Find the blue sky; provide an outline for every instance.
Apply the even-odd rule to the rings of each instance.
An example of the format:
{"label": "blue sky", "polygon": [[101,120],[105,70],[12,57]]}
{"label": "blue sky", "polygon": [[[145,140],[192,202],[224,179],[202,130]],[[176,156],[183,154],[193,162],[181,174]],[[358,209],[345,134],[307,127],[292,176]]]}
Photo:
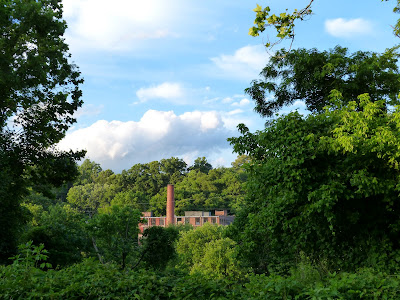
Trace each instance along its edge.
{"label": "blue sky", "polygon": [[[62,149],[87,149],[87,157],[116,172],[126,169],[137,163],[144,163],[174,156],[182,158],[190,165],[198,156],[206,156],[213,166],[229,166],[236,157],[225,138],[237,135],[237,123],[245,123],[252,131],[262,129],[265,121],[253,111],[253,102],[243,91],[267,64],[270,54],[262,44],[275,37],[272,31],[256,38],[247,35],[256,15],[252,10],[257,4],[270,6],[273,12],[281,12],[286,8],[301,8],[310,1],[296,0],[259,2],[247,0],[204,0],[200,1],[186,0],[113,0],[64,0],[64,17],[68,24],[66,35],[73,61],[79,66],[86,83],[82,85],[84,105],[76,114],[78,122],[67,132],[67,137],[59,144]],[[313,15],[305,22],[298,23],[295,30],[296,37],[292,48],[316,48],[326,50],[338,45],[347,47],[352,51],[362,50],[381,52],[399,42],[392,32],[391,27],[400,16],[391,12],[396,1],[382,2],[378,0],[358,1],[332,1],[316,0],[313,6]],[[298,102],[291,107],[285,108],[283,112],[303,108],[302,102]],[[289,44],[281,43],[277,49]]]}

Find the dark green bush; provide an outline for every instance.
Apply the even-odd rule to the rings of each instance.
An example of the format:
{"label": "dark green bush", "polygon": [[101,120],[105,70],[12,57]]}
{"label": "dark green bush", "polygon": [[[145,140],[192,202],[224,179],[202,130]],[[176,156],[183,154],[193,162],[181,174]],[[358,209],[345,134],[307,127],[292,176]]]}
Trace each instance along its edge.
{"label": "dark green bush", "polygon": [[[298,273],[285,277],[277,275],[249,275],[249,282],[245,284],[242,295],[243,299],[400,299],[400,276],[397,275],[393,276],[370,269],[362,269],[355,273],[348,273],[330,274],[325,278],[315,279],[315,281],[309,280],[311,277],[304,277]],[[308,275],[314,276],[311,271]]]}
{"label": "dark green bush", "polygon": [[116,264],[100,264],[93,259],[86,259],[81,263],[59,270],[55,270],[45,263],[46,253],[42,246],[36,247],[29,243],[20,248],[22,254],[15,256],[13,264],[6,266],[0,266],[0,299],[400,299],[400,275],[391,275],[371,269],[361,269],[354,273],[323,273],[318,267],[314,267],[309,261],[305,260],[299,263],[297,267],[292,269],[291,275],[285,277],[274,274],[268,276],[264,274],[259,275],[249,274],[238,280],[226,279],[212,279],[198,273],[191,275],[177,269],[161,272],[141,269],[137,270],[127,269],[123,270]]}
{"label": "dark green bush", "polygon": [[193,276],[180,272],[166,273],[143,270],[128,270],[122,271],[117,265],[111,264],[102,265],[91,259],[86,259],[82,263],[76,264],[65,269],[44,271],[32,266],[25,268],[21,265],[0,266],[0,299],[36,299],[40,298],[59,299],[195,299],[228,299],[233,297],[234,291],[228,288],[228,283],[221,280],[209,280],[201,276]]}

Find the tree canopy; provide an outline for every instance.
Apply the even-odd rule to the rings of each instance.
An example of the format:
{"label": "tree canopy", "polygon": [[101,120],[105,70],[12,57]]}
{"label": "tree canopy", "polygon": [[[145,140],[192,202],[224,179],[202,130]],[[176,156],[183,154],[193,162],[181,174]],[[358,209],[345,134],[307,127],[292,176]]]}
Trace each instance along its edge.
{"label": "tree canopy", "polygon": [[212,165],[209,163],[205,157],[198,157],[194,162],[193,166],[189,167],[189,170],[197,170],[203,173],[207,173],[206,174],[212,169]]}
{"label": "tree canopy", "polygon": [[67,26],[62,19],[62,6],[60,1],[43,0],[39,1],[17,1],[5,0],[0,8],[0,47],[2,54],[0,80],[0,95],[2,102],[0,109],[0,118],[2,151],[18,156],[18,160],[26,164],[36,164],[57,154],[48,149],[63,138],[68,127],[75,122],[72,114],[82,105],[80,85],[83,81],[76,66],[70,62],[70,56],[67,45],[64,40],[63,35]]}
{"label": "tree canopy", "polygon": [[[244,204],[228,234],[239,246],[242,257],[257,272],[290,272],[290,268],[305,257],[315,265],[323,265],[329,270],[346,270],[353,271],[361,267],[370,267],[391,272],[398,270],[400,247],[397,237],[400,228],[398,220],[399,203],[400,115],[398,96],[400,91],[397,46],[381,54],[359,51],[349,55],[348,49],[337,46],[333,50],[321,52],[315,49],[279,50],[261,73],[262,79],[253,81],[251,87],[245,90],[256,102],[256,111],[263,116],[270,117],[284,106],[292,104],[297,100],[304,101],[310,113],[304,117],[295,111],[268,121],[264,130],[251,133],[243,123],[238,126],[241,136],[229,139],[237,154],[248,154],[251,160],[247,167],[248,177]],[[256,36],[270,26],[278,30],[277,39],[294,38],[294,22],[311,14],[311,0],[304,9],[278,15],[270,14],[270,8],[257,5],[255,25],[250,31],[251,35]],[[398,36],[399,29],[398,25],[393,29]],[[394,12],[399,12],[399,0]]]}
{"label": "tree canopy", "polygon": [[[230,139],[237,153],[248,153],[252,159],[247,186],[247,195],[244,207],[235,221],[233,235],[254,268],[264,271],[283,270],[293,264],[301,251],[316,261],[326,258],[333,268],[352,269],[356,266],[371,266],[385,268],[396,268],[395,261],[399,258],[400,250],[397,237],[400,228],[398,220],[399,200],[399,178],[400,112],[399,108],[392,112],[387,112],[385,100],[371,102],[367,93],[358,97],[358,101],[351,101],[338,107],[331,107],[320,114],[311,114],[305,117],[295,112],[272,121],[266,129],[252,134],[243,126],[241,137]],[[337,92],[332,95],[340,103],[341,95]]]}
{"label": "tree canopy", "polygon": [[47,183],[60,184],[65,180],[71,180],[76,174],[75,160],[82,157],[85,152],[63,152],[56,150],[55,146],[64,136],[69,126],[75,122],[73,114],[82,105],[80,85],[83,81],[77,68],[70,60],[68,49],[63,37],[67,25],[62,18],[62,1],[46,0],[4,0],[0,6],[0,128],[0,178],[4,179],[0,188],[0,228],[9,228],[0,232],[0,247],[1,259],[6,259],[14,248],[15,235],[23,214],[19,207],[19,201],[24,193],[26,185],[43,185]]}
{"label": "tree canopy", "polygon": [[287,51],[283,49],[279,51],[272,57],[267,65],[260,74],[262,79],[254,80],[251,86],[245,90],[256,103],[255,111],[264,116],[271,116],[284,106],[291,105],[297,100],[304,101],[309,111],[316,112],[323,112],[324,106],[331,104],[330,92],[334,89],[343,93],[342,101],[349,101],[361,94],[368,93],[372,101],[386,99],[388,104],[394,105],[398,103],[398,92],[400,88],[400,76],[397,63],[399,55],[394,49],[388,50],[382,54],[360,51],[350,54],[346,48],[338,46],[328,51],[324,51],[301,49]]}

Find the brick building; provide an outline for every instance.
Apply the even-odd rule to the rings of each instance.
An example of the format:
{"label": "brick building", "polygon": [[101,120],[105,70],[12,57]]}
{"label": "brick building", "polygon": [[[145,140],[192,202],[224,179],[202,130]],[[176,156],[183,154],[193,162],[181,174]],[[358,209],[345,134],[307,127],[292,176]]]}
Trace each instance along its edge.
{"label": "brick building", "polygon": [[214,215],[210,212],[202,211],[186,211],[184,216],[175,216],[174,209],[175,209],[174,190],[174,185],[167,185],[167,207],[166,216],[158,217],[153,216],[152,212],[143,212],[143,219],[147,220],[147,224],[139,224],[140,231],[143,232],[147,228],[154,226],[160,226],[165,227],[171,224],[190,224],[194,227],[198,227],[208,222],[208,223],[222,225],[228,225],[232,223],[234,219],[234,216],[230,216],[227,214],[227,210],[215,210]]}

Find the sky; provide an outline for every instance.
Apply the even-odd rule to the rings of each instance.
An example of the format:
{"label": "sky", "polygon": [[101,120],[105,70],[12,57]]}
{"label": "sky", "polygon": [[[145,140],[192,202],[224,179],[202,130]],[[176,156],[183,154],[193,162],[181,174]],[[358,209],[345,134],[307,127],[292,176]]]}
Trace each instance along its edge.
{"label": "sky", "polygon": [[[119,172],[136,164],[173,157],[182,158],[190,166],[197,157],[205,157],[214,167],[229,166],[237,157],[227,141],[229,137],[238,136],[237,125],[244,122],[252,131],[262,130],[266,120],[254,112],[254,103],[244,91],[262,70],[273,53],[262,46],[269,40],[275,40],[272,30],[255,38],[248,35],[249,28],[253,26],[256,4],[263,6],[269,5],[272,12],[280,13],[286,9],[303,8],[310,0],[274,0],[257,2],[252,0],[167,0],[63,0],[65,21],[69,24],[64,38],[69,45],[73,63],[78,66],[85,80],[82,86],[84,104],[75,114],[77,121],[58,146],[62,149],[86,149],[88,158],[100,164],[103,168]],[[316,48],[321,51],[330,49],[338,45],[349,48],[353,52],[358,50],[380,52],[398,43],[398,38],[393,35],[391,27],[400,15],[392,13],[395,1],[382,2],[378,0],[356,1],[336,1],[315,0],[312,8],[314,14],[305,21],[297,23],[295,30],[296,35],[292,48]],[[283,109],[282,114],[294,110],[304,111],[304,103],[299,101]],[[288,47],[288,43],[282,43],[275,48]]]}

